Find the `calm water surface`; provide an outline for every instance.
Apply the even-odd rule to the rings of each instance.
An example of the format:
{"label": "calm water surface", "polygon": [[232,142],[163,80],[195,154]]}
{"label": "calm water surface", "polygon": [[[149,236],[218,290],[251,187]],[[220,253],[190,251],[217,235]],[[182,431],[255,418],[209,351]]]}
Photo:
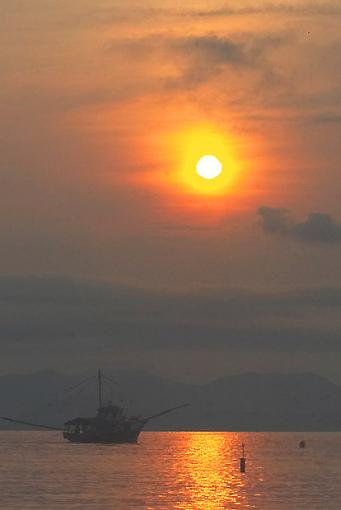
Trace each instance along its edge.
{"label": "calm water surface", "polygon": [[[188,433],[163,433],[149,432],[141,433],[139,445],[104,446],[96,445],[74,445],[63,441],[58,432],[0,432],[0,510],[54,510],[58,509],[125,510],[133,509],[166,510],[180,509],[189,510],[250,509],[271,510],[341,510],[341,433]],[[239,474],[240,444],[246,443],[247,473]],[[298,449],[298,442],[304,438],[307,443],[306,449]]]}

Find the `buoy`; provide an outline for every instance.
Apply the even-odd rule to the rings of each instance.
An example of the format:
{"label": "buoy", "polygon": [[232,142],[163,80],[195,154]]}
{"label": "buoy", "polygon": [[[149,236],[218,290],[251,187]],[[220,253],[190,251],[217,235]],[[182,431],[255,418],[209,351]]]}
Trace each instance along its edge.
{"label": "buoy", "polygon": [[240,459],[240,471],[241,473],[245,473],[246,471],[246,465],[245,450],[245,446],[243,442],[242,445],[242,457]]}

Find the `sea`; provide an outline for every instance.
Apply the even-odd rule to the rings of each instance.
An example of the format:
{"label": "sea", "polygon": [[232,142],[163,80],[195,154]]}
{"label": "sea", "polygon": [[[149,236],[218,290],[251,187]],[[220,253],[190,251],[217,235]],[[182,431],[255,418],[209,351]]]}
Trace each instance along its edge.
{"label": "sea", "polygon": [[[142,432],[137,445],[79,445],[65,442],[59,432],[1,431],[0,436],[0,510],[134,510],[205,510],[236,509],[279,510],[341,510],[341,433],[244,433],[222,432]],[[240,473],[241,444],[245,444],[246,472]],[[299,442],[305,440],[306,448],[299,448]]]}

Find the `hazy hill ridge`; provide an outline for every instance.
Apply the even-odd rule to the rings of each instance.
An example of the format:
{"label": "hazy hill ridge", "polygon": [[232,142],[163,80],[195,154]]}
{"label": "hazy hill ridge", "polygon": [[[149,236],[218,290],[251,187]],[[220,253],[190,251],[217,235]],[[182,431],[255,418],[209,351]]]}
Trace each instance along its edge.
{"label": "hazy hill ridge", "polygon": [[[105,386],[104,397],[122,405],[133,413],[149,414],[168,407],[186,402],[192,402],[190,407],[151,422],[148,429],[161,430],[209,430],[288,431],[309,430],[324,431],[341,430],[341,387],[321,377],[311,374],[288,375],[276,374],[245,374],[221,378],[204,385],[192,385],[175,382],[140,372],[117,372],[108,374],[109,380]],[[67,419],[80,415],[94,415],[97,404],[97,391],[95,378],[81,386],[73,387],[82,381],[82,376],[67,376],[48,371],[27,375],[8,375],[0,377],[0,414],[47,424],[60,425]],[[8,428],[8,425],[2,422],[0,428]]]}

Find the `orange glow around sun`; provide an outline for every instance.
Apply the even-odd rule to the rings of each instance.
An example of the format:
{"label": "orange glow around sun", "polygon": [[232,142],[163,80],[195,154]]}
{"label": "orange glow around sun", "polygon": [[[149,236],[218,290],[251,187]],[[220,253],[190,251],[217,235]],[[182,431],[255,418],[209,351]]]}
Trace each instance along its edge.
{"label": "orange glow around sun", "polygon": [[200,127],[189,128],[175,134],[170,137],[172,147],[170,149],[176,157],[175,166],[170,176],[173,183],[181,190],[186,193],[209,195],[221,195],[230,194],[234,192],[240,172],[240,163],[238,159],[233,141],[209,126],[198,126]]}
{"label": "orange glow around sun", "polygon": [[153,189],[159,198],[166,218],[174,224],[185,222],[192,224],[208,225],[215,224],[228,214],[245,209],[250,188],[248,182],[250,177],[248,156],[246,150],[246,139],[223,128],[218,124],[212,124],[201,122],[191,122],[182,127],[174,125],[169,130],[166,121],[160,129],[150,129],[142,140],[141,149],[141,160],[149,163],[145,170],[132,176],[137,185]]}

